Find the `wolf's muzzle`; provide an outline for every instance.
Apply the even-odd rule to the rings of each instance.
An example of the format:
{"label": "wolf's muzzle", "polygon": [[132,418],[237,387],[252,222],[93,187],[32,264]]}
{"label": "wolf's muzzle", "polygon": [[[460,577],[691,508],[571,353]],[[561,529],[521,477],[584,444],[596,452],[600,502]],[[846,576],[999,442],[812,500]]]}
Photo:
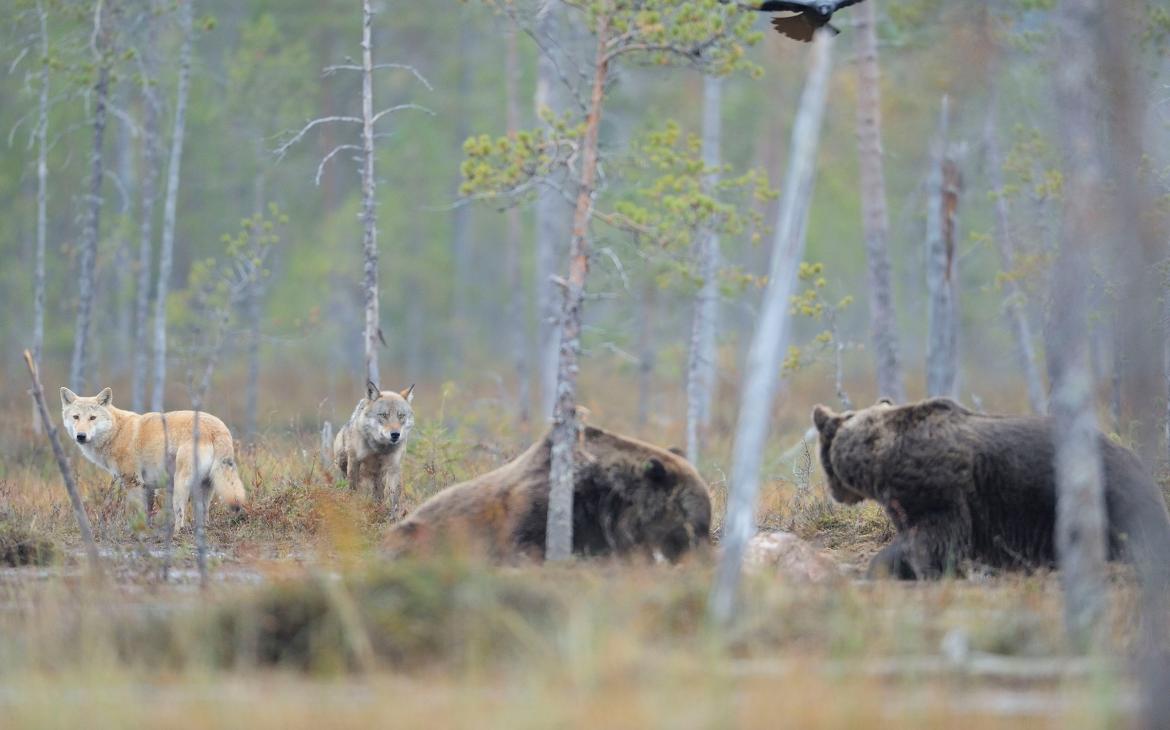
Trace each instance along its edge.
{"label": "wolf's muzzle", "polygon": [[76,434],[76,440],[79,444],[83,444],[87,442],[87,435],[83,433]]}

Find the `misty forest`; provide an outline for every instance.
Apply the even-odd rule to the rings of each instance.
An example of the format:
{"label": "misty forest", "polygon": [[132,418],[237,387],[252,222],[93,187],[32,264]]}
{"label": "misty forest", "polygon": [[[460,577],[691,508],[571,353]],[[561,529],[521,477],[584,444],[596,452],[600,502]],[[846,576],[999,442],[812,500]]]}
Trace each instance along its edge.
{"label": "misty forest", "polygon": [[0,44],[0,646],[0,725],[7,727],[1170,727],[1170,7],[1160,0],[4,0]]}

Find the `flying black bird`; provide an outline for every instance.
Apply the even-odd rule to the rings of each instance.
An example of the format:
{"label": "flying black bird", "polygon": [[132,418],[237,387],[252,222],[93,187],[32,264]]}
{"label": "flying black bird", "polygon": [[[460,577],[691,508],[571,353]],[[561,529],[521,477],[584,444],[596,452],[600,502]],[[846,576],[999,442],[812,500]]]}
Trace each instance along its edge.
{"label": "flying black bird", "polygon": [[783,35],[798,41],[810,42],[818,28],[826,27],[835,35],[841,32],[829,22],[833,14],[840,9],[862,2],[862,0],[813,0],[797,1],[763,0],[757,4],[749,4],[744,7],[762,12],[790,12],[796,14],[774,17],[771,21],[776,30]]}

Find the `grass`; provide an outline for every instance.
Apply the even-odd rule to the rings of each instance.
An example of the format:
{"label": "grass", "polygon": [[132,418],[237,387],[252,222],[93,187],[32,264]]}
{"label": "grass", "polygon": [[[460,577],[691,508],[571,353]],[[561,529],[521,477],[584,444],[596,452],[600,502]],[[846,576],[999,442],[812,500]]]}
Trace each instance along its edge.
{"label": "grass", "polygon": [[[0,540],[34,538],[57,548],[47,568],[0,568],[0,713],[4,727],[93,726],[367,727],[372,724],[451,727],[868,727],[1113,726],[1131,716],[1133,689],[1123,659],[1133,640],[1132,595],[1123,570],[1116,577],[1104,656],[1083,672],[1043,671],[1009,677],[974,675],[961,660],[945,660],[948,645],[1023,663],[1070,656],[1061,628],[1061,594],[1053,575],[992,576],[922,585],[849,580],[814,586],[763,573],[747,576],[742,613],[725,633],[714,633],[704,618],[713,565],[698,559],[674,566],[602,561],[555,566],[491,566],[468,559],[387,563],[375,549],[389,514],[349,488],[320,458],[316,422],[271,427],[238,458],[250,500],[248,520],[235,523],[218,507],[211,513],[212,583],[197,590],[190,530],[179,534],[172,581],[159,582],[159,513],[149,531],[108,477],[70,451],[94,528],[115,580],[99,587],[85,581],[71,512],[44,442],[26,429],[23,401],[0,402],[0,423]],[[764,529],[787,529],[812,542],[857,576],[893,531],[874,504],[845,507],[828,499],[811,453],[782,464],[778,459],[806,427],[806,404],[794,404],[777,416],[780,432],[768,457],[758,516]],[[449,484],[501,464],[527,444],[526,428],[497,417],[501,406],[481,392],[419,387],[419,394],[442,393],[433,404],[416,398],[419,420],[403,475],[408,507]],[[720,516],[726,499],[727,414],[721,411],[701,464]],[[637,429],[619,403],[589,403],[593,420],[669,445],[682,441],[678,424]]]}

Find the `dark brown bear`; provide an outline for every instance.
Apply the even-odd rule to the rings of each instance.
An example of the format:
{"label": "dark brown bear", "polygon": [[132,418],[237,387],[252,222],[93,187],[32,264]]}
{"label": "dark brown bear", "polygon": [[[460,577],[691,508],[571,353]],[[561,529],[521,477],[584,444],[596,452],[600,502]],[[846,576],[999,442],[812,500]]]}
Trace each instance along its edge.
{"label": "dark brown bear", "polygon": [[[959,571],[967,560],[1002,569],[1030,569],[1054,566],[1055,485],[1052,423],[1048,418],[992,416],[975,413],[948,399],[940,398],[897,407],[887,401],[864,409],[837,414],[822,405],[814,408],[813,419],[820,436],[820,456],[833,499],[851,505],[869,497],[882,505],[897,530],[896,538],[871,561],[868,574],[908,579],[933,578]],[[1134,454],[1100,435],[1099,441],[1104,468],[1110,558],[1146,554],[1160,564],[1170,558],[1170,520],[1161,492]]]}
{"label": "dark brown bear", "polygon": [[[592,427],[585,427],[575,455],[576,481],[573,504],[573,553],[582,556],[639,554],[676,560],[689,550],[708,544],[711,509],[708,487],[688,460],[661,448]],[[425,552],[437,548],[465,551],[495,560],[508,560],[523,556],[540,561],[544,556],[549,484],[550,439],[549,434],[506,465],[470,481],[447,488],[425,502],[389,531],[384,546],[393,554]]]}

